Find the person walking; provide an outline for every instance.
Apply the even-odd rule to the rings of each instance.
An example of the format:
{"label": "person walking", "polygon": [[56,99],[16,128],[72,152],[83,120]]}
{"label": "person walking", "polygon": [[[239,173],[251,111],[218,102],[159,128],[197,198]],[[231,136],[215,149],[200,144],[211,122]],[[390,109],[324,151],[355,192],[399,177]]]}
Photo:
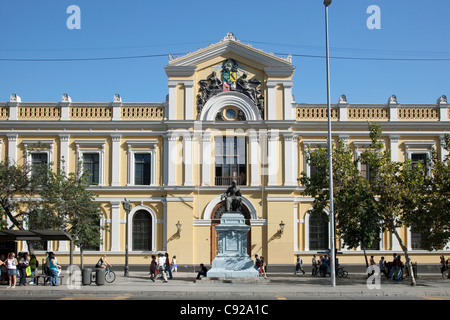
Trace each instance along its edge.
{"label": "person walking", "polygon": [[262,273],[261,266],[261,260],[260,260],[258,255],[256,253],[255,256],[255,262],[254,267],[259,273],[260,274]]}
{"label": "person walking", "polygon": [[389,278],[393,277],[395,272],[396,272],[396,265],[397,255],[395,252],[393,255],[393,260],[390,273],[389,272],[389,277],[387,278]]}
{"label": "person walking", "polygon": [[169,258],[169,255],[166,251],[165,256],[165,272],[169,275],[169,279],[173,279],[172,273],[171,270],[171,266]]}
{"label": "person walking", "polygon": [[267,279],[266,270],[266,265],[267,265],[265,261],[265,258],[261,256],[260,259],[260,267],[262,272],[264,276],[264,279]]}
{"label": "person walking", "polygon": [[26,279],[27,275],[26,270],[29,265],[29,254],[26,252],[25,252],[19,262],[20,276],[19,286],[25,286],[26,284]]}
{"label": "person walking", "polygon": [[29,264],[31,271],[31,278],[32,278],[29,284],[33,285],[36,284],[35,281],[35,274],[37,267],[38,269],[39,263],[35,255],[33,253],[30,257],[30,261]]}
{"label": "person walking", "polygon": [[[449,259],[447,259],[445,263],[445,267],[447,271],[449,268]],[[448,272],[447,278],[450,279],[450,272]]]}
{"label": "person walking", "polygon": [[176,256],[174,255],[172,259],[172,264],[171,262],[172,269],[171,267],[172,274],[173,272],[177,273],[177,265]]}
{"label": "person walking", "polygon": [[[369,268],[367,269],[368,273],[367,276],[370,277],[374,274],[375,274],[375,270],[373,266],[374,266],[376,265],[373,254],[369,260]],[[368,272],[371,271],[370,273]]]}
{"label": "person walking", "polygon": [[318,267],[316,256],[317,255],[313,255],[312,262],[312,274],[313,276],[317,275]]}
{"label": "person walking", "polygon": [[7,267],[8,279],[8,284],[9,284],[8,288],[15,288],[16,281],[17,269],[18,263],[14,252],[10,252],[8,255],[8,259],[5,262],[5,263]]}
{"label": "person walking", "polygon": [[382,256],[379,262],[380,273],[382,273],[387,277],[385,278],[389,278],[389,276],[386,271],[385,266],[386,262],[385,264],[384,256]]}
{"label": "person walking", "polygon": [[328,262],[326,256],[321,256],[321,260],[320,271],[322,277],[326,277],[327,272],[328,268]]}
{"label": "person walking", "polygon": [[158,265],[156,260],[156,256],[154,255],[152,255],[152,260],[150,264],[150,278],[154,283],[158,270]]}
{"label": "person walking", "polygon": [[305,274],[305,270],[304,272],[302,265],[302,260],[300,256],[297,256],[296,268],[294,274],[297,274],[298,271],[302,271],[303,274]]}
{"label": "person walking", "polygon": [[393,277],[393,281],[394,280],[398,281],[403,280],[403,276],[402,272],[403,264],[401,260],[401,256],[399,254],[396,259],[395,265],[396,264],[395,268],[395,272]]}
{"label": "person walking", "polygon": [[46,252],[46,261],[44,267],[43,265],[44,270],[44,274],[48,276],[50,275],[49,272],[49,256],[50,252]]}
{"label": "person walking", "polygon": [[165,260],[166,262],[165,256],[161,253],[159,253],[158,256],[158,273],[160,273],[163,278],[165,283],[168,282],[167,277],[165,271]]}
{"label": "person walking", "polygon": [[59,276],[58,271],[61,267],[62,266],[58,265],[55,254],[52,252],[50,252],[49,255],[49,265],[50,281],[50,285],[53,286],[58,286],[58,280]]}
{"label": "person walking", "polygon": [[444,277],[446,274],[445,272],[447,268],[446,267],[446,263],[445,258],[442,254],[440,257],[440,264],[441,274],[441,278],[444,279]]}

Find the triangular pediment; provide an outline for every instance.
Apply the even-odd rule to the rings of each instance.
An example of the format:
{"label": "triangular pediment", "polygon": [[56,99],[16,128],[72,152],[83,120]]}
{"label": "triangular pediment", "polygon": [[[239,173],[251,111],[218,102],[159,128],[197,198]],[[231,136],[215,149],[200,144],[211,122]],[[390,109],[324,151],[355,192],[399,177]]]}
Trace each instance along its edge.
{"label": "triangular pediment", "polygon": [[226,37],[216,44],[212,44],[207,47],[185,55],[176,58],[170,57],[169,64],[164,67],[168,76],[187,76],[194,73],[198,66],[219,57],[229,56],[240,57],[246,61],[250,61],[260,66],[268,76],[279,77],[291,77],[296,69],[292,65],[290,57],[286,58],[277,56],[275,54],[266,52],[260,49],[255,48],[249,44],[245,44],[235,38],[233,34],[229,33]]}

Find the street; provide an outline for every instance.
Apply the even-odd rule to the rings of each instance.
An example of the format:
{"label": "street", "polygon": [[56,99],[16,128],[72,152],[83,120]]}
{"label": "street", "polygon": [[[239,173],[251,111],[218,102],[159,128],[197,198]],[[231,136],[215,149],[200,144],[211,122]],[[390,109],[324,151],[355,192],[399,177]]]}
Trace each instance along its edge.
{"label": "street", "polygon": [[253,281],[249,282],[237,280],[233,281],[218,281],[205,279],[194,282],[195,273],[183,273],[175,274],[172,280],[166,283],[159,279],[152,283],[147,272],[131,272],[128,278],[117,272],[117,277],[115,283],[100,285],[82,285],[78,283],[67,284],[68,277],[64,278],[62,285],[56,287],[39,285],[30,285],[9,289],[5,286],[0,288],[2,300],[146,300],[150,301],[173,300],[211,301],[216,300],[266,300],[270,301],[299,300],[444,300],[450,300],[450,279],[442,280],[438,274],[420,275],[417,280],[417,286],[411,287],[408,279],[399,282],[382,278],[377,289],[367,283],[367,278],[361,274],[351,274],[346,278],[337,278],[336,288],[330,285],[330,278],[314,277],[310,275],[276,274],[267,274],[270,282],[266,281],[257,282]]}

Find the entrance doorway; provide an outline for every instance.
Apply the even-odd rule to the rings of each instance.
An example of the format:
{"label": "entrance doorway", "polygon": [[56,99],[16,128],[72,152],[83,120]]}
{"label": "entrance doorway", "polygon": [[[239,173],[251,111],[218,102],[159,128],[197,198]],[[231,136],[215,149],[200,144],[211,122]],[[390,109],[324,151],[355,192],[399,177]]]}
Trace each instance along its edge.
{"label": "entrance doorway", "polygon": [[[210,251],[211,263],[218,254],[218,235],[216,231],[215,226],[220,224],[221,217],[226,210],[226,206],[225,201],[220,201],[214,208],[212,212],[212,217],[210,231],[211,234],[210,239],[211,239],[210,246]],[[241,212],[244,216],[246,225],[250,225],[250,221],[251,217],[250,213],[247,207],[243,203],[241,207]],[[251,228],[247,235],[247,254],[251,255]]]}

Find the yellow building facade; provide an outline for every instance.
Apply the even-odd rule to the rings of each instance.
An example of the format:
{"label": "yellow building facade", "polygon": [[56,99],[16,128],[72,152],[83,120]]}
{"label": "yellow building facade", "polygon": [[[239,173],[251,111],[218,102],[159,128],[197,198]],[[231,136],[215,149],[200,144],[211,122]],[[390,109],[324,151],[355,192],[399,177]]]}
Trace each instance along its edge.
{"label": "yellow building facade", "polygon": [[[66,93],[58,103],[23,103],[18,95],[12,94],[9,102],[0,103],[0,159],[31,164],[48,163],[72,173],[80,164],[92,174],[92,187],[103,214],[100,225],[108,227],[101,235],[103,241],[100,247],[84,251],[84,260],[93,265],[104,252],[113,265],[124,264],[125,246],[128,240],[130,265],[149,265],[153,253],[166,252],[177,257],[178,264],[182,266],[209,264],[217,253],[217,236],[214,229],[224,209],[221,195],[235,179],[243,194],[243,212],[250,227],[248,252],[252,257],[256,254],[264,257],[270,266],[292,266],[298,254],[307,265],[312,255],[329,248],[328,226],[309,217],[312,199],[303,194],[304,189],[297,181],[302,172],[311,172],[305,161],[308,148],[327,144],[327,105],[297,103],[292,95],[294,68],[290,57],[279,57],[242,43],[229,33],[224,39],[203,49],[175,58],[170,56],[165,69],[168,79],[168,95],[166,101],[159,103],[125,103],[117,93],[112,102],[98,103],[73,102]],[[442,158],[447,154],[442,147],[443,135],[449,127],[449,108],[444,95],[434,104],[400,105],[392,95],[386,104],[350,104],[344,95],[332,107],[333,139],[341,139],[357,153],[369,143],[368,120],[382,125],[384,145],[391,150],[392,159],[398,161],[430,157],[433,147]],[[421,249],[419,237],[406,227],[399,231],[411,252],[412,260],[421,263],[437,263],[439,255],[448,253],[447,249],[431,253]],[[367,252],[373,255],[391,257],[393,252],[402,253],[399,244],[391,234],[384,233],[378,246]],[[51,241],[37,254],[43,255],[47,249],[54,251],[62,264],[67,264],[69,257],[68,241]],[[338,244],[340,264],[364,264],[362,250],[349,250]],[[127,219],[122,203],[125,198],[131,201],[132,209]],[[27,251],[26,243],[19,243],[18,250]],[[79,251],[75,247],[75,264]]]}

